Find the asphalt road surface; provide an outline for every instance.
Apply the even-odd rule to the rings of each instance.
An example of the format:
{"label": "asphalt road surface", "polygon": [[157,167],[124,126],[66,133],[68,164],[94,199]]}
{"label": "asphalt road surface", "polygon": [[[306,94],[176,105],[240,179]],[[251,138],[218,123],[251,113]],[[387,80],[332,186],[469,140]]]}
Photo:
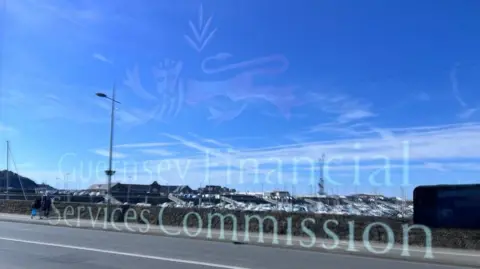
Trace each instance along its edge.
{"label": "asphalt road surface", "polygon": [[252,268],[274,269],[316,268],[329,269],[346,269],[351,268],[386,269],[420,269],[433,268],[437,269],[460,268],[452,266],[421,263],[379,258],[305,251],[254,246],[171,237],[165,237],[102,231],[46,226],[30,224],[7,222],[0,222],[0,267],[11,269],[28,269],[32,268],[41,269],[73,268],[78,269],[131,269],[156,268],[179,269],[217,268],[234,269]]}

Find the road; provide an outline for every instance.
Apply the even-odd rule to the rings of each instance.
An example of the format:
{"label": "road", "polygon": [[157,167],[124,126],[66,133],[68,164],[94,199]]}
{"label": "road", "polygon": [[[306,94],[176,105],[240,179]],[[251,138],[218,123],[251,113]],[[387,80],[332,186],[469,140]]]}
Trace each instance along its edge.
{"label": "road", "polygon": [[411,262],[398,260],[338,254],[244,245],[237,245],[230,243],[196,240],[174,237],[151,236],[145,235],[38,225],[32,224],[8,222],[0,222],[0,261],[2,268],[17,269],[35,268],[40,269],[74,268],[79,269],[129,269],[158,268],[181,269],[217,268],[234,269],[252,268],[273,269],[316,268],[328,269],[353,268],[425,269],[429,268],[442,269],[462,267]]}

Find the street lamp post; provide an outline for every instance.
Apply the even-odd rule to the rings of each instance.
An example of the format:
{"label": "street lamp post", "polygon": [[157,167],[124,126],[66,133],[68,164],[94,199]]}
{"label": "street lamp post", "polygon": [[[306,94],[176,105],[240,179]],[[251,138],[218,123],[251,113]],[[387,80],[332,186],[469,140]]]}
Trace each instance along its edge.
{"label": "street lamp post", "polygon": [[110,220],[111,204],[111,185],[112,177],[116,172],[112,170],[113,154],[113,148],[114,132],[115,110],[115,103],[121,104],[115,98],[115,85],[112,91],[112,97],[110,97],[104,93],[96,93],[97,97],[105,98],[111,101],[111,117],[110,128],[109,151],[109,163],[108,170],[105,171],[108,180],[107,183],[107,219]]}

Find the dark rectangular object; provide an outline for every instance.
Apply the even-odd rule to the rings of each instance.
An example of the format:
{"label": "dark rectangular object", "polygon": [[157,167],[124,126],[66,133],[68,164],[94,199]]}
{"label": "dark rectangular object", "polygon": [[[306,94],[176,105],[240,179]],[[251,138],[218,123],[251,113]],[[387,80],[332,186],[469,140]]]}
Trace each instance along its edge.
{"label": "dark rectangular object", "polygon": [[414,214],[413,219],[415,224],[422,224],[434,228],[478,229],[480,229],[480,184],[471,184],[467,185],[446,185],[420,186],[414,189]]}

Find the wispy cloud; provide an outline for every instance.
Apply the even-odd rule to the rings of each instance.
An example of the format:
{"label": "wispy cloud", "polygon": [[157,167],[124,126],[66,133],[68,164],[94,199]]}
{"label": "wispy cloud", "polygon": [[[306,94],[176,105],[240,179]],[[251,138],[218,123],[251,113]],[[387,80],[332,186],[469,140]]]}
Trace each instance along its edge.
{"label": "wispy cloud", "polygon": [[[118,145],[125,153],[114,152],[114,157],[125,161],[115,163],[116,181],[125,181],[131,176],[138,182],[148,183],[155,180],[167,184],[187,184],[194,186],[212,184],[235,186],[240,188],[259,189],[261,184],[280,186],[284,184],[299,184],[303,186],[315,185],[318,179],[318,160],[322,153],[326,154],[324,175],[328,185],[340,188],[348,188],[359,174],[360,184],[364,187],[371,184],[371,177],[380,184],[397,175],[396,179],[391,187],[398,186],[401,182],[407,180],[409,184],[415,184],[415,177],[408,176],[416,171],[461,172],[479,172],[480,168],[476,161],[480,158],[478,135],[480,131],[480,123],[433,126],[423,126],[411,128],[372,128],[370,132],[358,133],[355,137],[330,140],[285,144],[271,143],[271,146],[253,147],[241,147],[216,139],[207,139],[192,135],[193,139],[171,134],[163,134],[163,141]],[[72,180],[82,181],[83,185],[104,181],[103,166],[97,171],[79,171],[85,166],[72,169]],[[108,156],[108,150],[94,150],[99,156]]]}
{"label": "wispy cloud", "polygon": [[112,64],[114,63],[103,55],[98,53],[94,53],[93,55],[93,59],[94,58],[105,63]]}
{"label": "wispy cloud", "polygon": [[[109,157],[109,152],[108,150],[100,149],[95,149],[97,150],[92,150],[92,152],[98,155],[106,157]],[[117,158],[122,159],[127,157],[127,155],[122,153],[116,152],[112,152],[112,156],[113,158]]]}
{"label": "wispy cloud", "polygon": [[[331,158],[337,158],[341,156],[344,160],[350,159],[352,163],[355,157],[364,158],[365,161],[375,159],[375,156],[386,156],[392,161],[402,161],[405,156],[406,143],[408,143],[409,157],[409,161],[419,161],[428,159],[433,160],[448,160],[454,158],[466,159],[480,157],[480,152],[474,150],[475,145],[480,145],[480,141],[475,138],[480,131],[480,124],[466,125],[450,125],[430,127],[423,129],[399,129],[383,130],[383,139],[378,139],[377,136],[368,135],[350,140],[337,140],[285,145],[279,146],[239,150],[233,149],[236,158],[252,158],[265,160],[271,157],[278,157],[292,164],[294,158],[308,157],[314,159],[318,159],[318,152],[326,152]],[[180,138],[177,136],[170,136],[176,139],[183,142],[184,146],[199,150],[200,152],[213,149],[195,142]],[[450,143],[453,141],[458,141],[455,143]],[[218,151],[218,148],[212,148]]]}
{"label": "wispy cloud", "polygon": [[98,9],[98,4],[85,6],[76,2],[68,2],[55,0],[51,1],[42,1],[25,0],[21,1],[8,1],[7,14],[20,28],[16,28],[18,31],[28,33],[28,35],[33,35],[40,32],[43,38],[56,39],[56,42],[68,45],[76,44],[78,46],[82,46],[86,44],[97,44],[105,39],[100,30],[103,30],[104,24],[112,17]]}
{"label": "wispy cloud", "polygon": [[452,92],[456,100],[462,107],[466,108],[467,106],[467,104],[463,101],[459,88],[457,77],[457,72],[459,65],[459,63],[456,63],[452,69],[450,73],[450,79],[452,87]]}
{"label": "wispy cloud", "polygon": [[164,156],[172,156],[173,154],[172,152],[164,149],[142,149],[138,151],[141,153],[153,155]]}
{"label": "wispy cloud", "polygon": [[427,162],[423,165],[425,165],[425,167],[430,169],[442,172],[444,172],[448,171],[445,166],[445,164],[434,162]]}
{"label": "wispy cloud", "polygon": [[[176,141],[180,142],[184,147],[195,150],[197,153],[195,154],[210,154],[214,156],[221,157],[219,158],[225,157],[225,154],[218,150],[219,147],[210,147],[207,145],[202,144],[201,142],[195,141],[190,140],[177,135],[173,135],[164,133],[164,136]],[[216,142],[219,143],[221,142]]]}
{"label": "wispy cloud", "polygon": [[[72,120],[78,122],[87,122],[91,123],[100,122],[108,119],[107,113],[104,117],[92,116],[92,98],[81,95],[65,94],[83,87],[78,87],[56,83],[42,82],[36,81],[32,79],[33,83],[36,85],[37,89],[46,88],[51,89],[50,93],[43,91],[30,91],[29,84],[20,85],[18,88],[11,88],[4,91],[5,96],[2,99],[2,105],[13,110],[20,110],[28,106],[29,110],[28,117],[37,120],[44,120],[61,119]],[[83,109],[78,109],[77,104],[82,102],[84,105]],[[92,93],[96,92],[96,89],[91,89]],[[28,92],[22,89],[29,89]]]}
{"label": "wispy cloud", "polygon": [[337,122],[331,122],[327,123],[323,123],[310,127],[306,132],[305,130],[305,135],[320,133],[334,133],[340,137],[355,137],[360,135],[364,135],[368,132],[371,132],[366,129],[364,124],[341,124]]}
{"label": "wispy cloud", "polygon": [[21,163],[17,164],[17,168],[22,169],[30,169],[35,167],[35,165],[36,164],[27,162],[25,163]]}
{"label": "wispy cloud", "polygon": [[[100,44],[105,44],[112,45],[111,41],[106,33],[114,29],[122,28],[126,32],[137,31],[141,31],[145,33],[152,30],[152,25],[149,25],[143,17],[133,15],[132,11],[138,4],[132,4],[112,2],[90,1],[68,1],[54,0],[46,1],[22,0],[20,1],[8,1],[8,6],[6,10],[8,18],[13,20],[16,26],[21,26],[16,31],[23,31],[29,35],[35,35],[40,34],[42,38],[51,39],[55,39],[57,43],[65,44],[66,48],[72,45],[79,48],[83,47],[87,50]],[[134,41],[130,42],[126,39],[122,44],[124,47],[126,43],[133,46]]]}
{"label": "wispy cloud", "polygon": [[16,129],[10,126],[8,126],[0,122],[0,132],[4,133],[8,133],[15,132],[16,130]]}
{"label": "wispy cloud", "polygon": [[341,123],[345,123],[353,121],[359,120],[376,116],[376,115],[371,112],[363,110],[352,110],[354,111],[349,111],[344,113],[339,116],[338,121]]}
{"label": "wispy cloud", "polygon": [[58,1],[41,2],[30,0],[26,0],[22,1],[9,1],[7,11],[23,22],[29,22],[33,25],[39,25],[39,23],[46,25],[54,22],[55,20],[60,19],[80,26],[85,24],[98,22],[105,18],[100,11],[91,6],[88,8],[82,7],[73,3]]}
{"label": "wispy cloud", "polygon": [[371,111],[371,104],[367,101],[344,94],[323,94],[309,92],[304,99],[309,101],[305,104],[320,110],[328,114],[336,115],[336,121],[340,123],[344,123],[356,121],[360,121],[364,119],[376,116],[376,114]]}
{"label": "wispy cloud", "polygon": [[461,119],[468,119],[478,111],[478,109],[476,108],[471,108],[464,110],[464,111],[457,114],[457,116]]}
{"label": "wispy cloud", "polygon": [[[296,143],[265,147],[245,148],[219,146],[228,144],[212,139],[213,143],[198,139],[190,139],[176,135],[166,134],[164,136],[180,144],[165,146],[160,149],[142,149],[145,156],[138,159],[145,161],[139,165],[136,173],[153,180],[158,177],[155,173],[161,166],[162,177],[172,183],[194,184],[204,180],[221,184],[249,184],[263,182],[267,184],[279,184],[279,182],[289,182],[295,184],[314,184],[318,177],[318,159],[322,153],[326,153],[326,177],[332,183],[341,181],[338,178],[339,172],[352,174],[347,180],[351,181],[355,174],[355,169],[373,175],[376,170],[380,170],[395,174],[395,171],[410,170],[464,171],[480,171],[480,166],[474,163],[480,156],[478,135],[480,131],[480,123],[436,126],[427,126],[415,128],[378,129],[355,138],[301,143]],[[159,153],[162,158],[152,160],[151,153]],[[154,171],[152,175],[145,174],[144,167],[149,167],[148,171]],[[106,155],[107,151],[98,151],[97,154]],[[138,148],[148,145],[140,143]]]}
{"label": "wispy cloud", "polygon": [[[126,103],[122,102],[122,104],[118,105],[115,113],[115,117],[118,124],[125,128],[132,128],[146,123],[150,121],[154,118],[150,111],[146,111],[138,108],[133,107]],[[106,102],[103,100],[97,98],[94,102],[96,106],[106,112],[105,116],[111,111],[111,107],[110,102]]]}
{"label": "wispy cloud", "polygon": [[54,102],[59,103],[61,102],[60,96],[59,98],[57,95],[53,94],[46,94],[45,97],[47,99]]}
{"label": "wispy cloud", "polygon": [[347,123],[343,124],[341,123],[333,122],[331,123],[319,124],[312,127],[303,133],[306,136],[321,133],[325,134],[330,133],[334,134],[338,138],[350,137],[351,138],[369,136],[377,137],[377,138],[391,141],[396,139],[392,131],[391,130],[375,127],[368,123],[357,123],[351,124]]}
{"label": "wispy cloud", "polygon": [[177,145],[180,143],[164,142],[148,142],[146,143],[138,143],[122,144],[116,145],[115,148],[150,148],[157,147],[172,146]]}
{"label": "wispy cloud", "polygon": [[232,148],[232,145],[224,142],[220,142],[216,140],[208,138],[204,138],[192,133],[188,133],[192,136],[204,143],[210,144],[218,147],[231,148]]}
{"label": "wispy cloud", "polygon": [[223,122],[232,120],[236,118],[248,107],[245,103],[244,105],[237,109],[233,109],[226,111],[222,111],[218,110],[213,107],[209,107],[210,116],[208,119],[213,121],[217,123],[218,124]]}
{"label": "wispy cloud", "polygon": [[458,67],[461,66],[457,62],[452,69],[450,73],[450,79],[452,87],[452,92],[456,100],[460,105],[462,107],[462,111],[461,112],[457,114],[457,117],[463,120],[469,119],[472,116],[477,112],[478,108],[479,107],[472,107],[467,104],[463,99],[461,95],[461,93],[459,89],[459,85],[457,77]]}
{"label": "wispy cloud", "polygon": [[[443,163],[435,162],[427,162],[424,164],[426,168],[439,172],[445,173],[455,171],[455,172],[462,171],[470,171],[476,173],[480,172],[480,165],[476,162],[447,162]],[[457,184],[461,184],[462,179],[461,178],[457,178]],[[476,178],[475,181],[476,183]]]}
{"label": "wispy cloud", "polygon": [[417,100],[422,101],[429,101],[431,100],[431,96],[425,92],[420,92],[416,94],[415,94],[414,98]]}

